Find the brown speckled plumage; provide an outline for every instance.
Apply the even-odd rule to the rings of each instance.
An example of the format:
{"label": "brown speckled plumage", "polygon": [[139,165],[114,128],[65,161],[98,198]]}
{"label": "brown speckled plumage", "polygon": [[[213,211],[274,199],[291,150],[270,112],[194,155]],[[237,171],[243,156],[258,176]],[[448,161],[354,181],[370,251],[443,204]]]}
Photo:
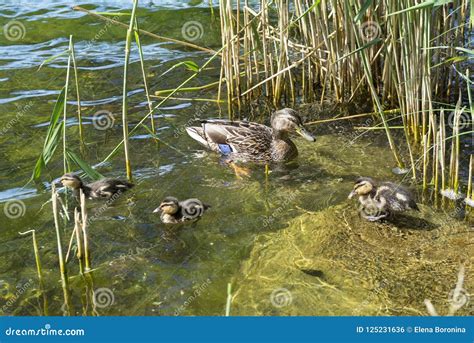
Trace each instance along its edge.
{"label": "brown speckled plumage", "polygon": [[230,147],[231,151],[225,155],[231,160],[246,162],[250,161],[257,162],[274,162],[288,161],[296,157],[298,153],[296,146],[289,138],[289,132],[296,131],[307,139],[313,141],[314,139],[304,128],[301,119],[295,111],[291,109],[284,109],[274,113],[272,117],[272,128],[258,123],[243,121],[233,121],[217,119],[201,120],[201,126],[187,128],[187,131],[190,136],[210,150],[222,154],[219,145],[226,145]]}
{"label": "brown speckled plumage", "polygon": [[62,176],[61,181],[64,186],[68,187],[73,189],[75,196],[79,196],[79,191],[81,188],[86,198],[94,199],[108,199],[115,195],[120,194],[126,191],[134,186],[134,185],[126,181],[117,179],[105,178],[101,180],[96,181],[89,184],[84,184],[82,180],[78,176],[71,173],[69,173]]}
{"label": "brown speckled plumage", "polygon": [[372,179],[367,177],[363,177],[356,180],[353,191],[349,195],[349,199],[356,195],[357,195],[361,205],[360,212],[363,217],[371,221],[374,221],[389,217],[398,212],[402,212],[408,210],[419,210],[417,205],[411,192],[401,185],[390,182],[383,182],[379,183]]}

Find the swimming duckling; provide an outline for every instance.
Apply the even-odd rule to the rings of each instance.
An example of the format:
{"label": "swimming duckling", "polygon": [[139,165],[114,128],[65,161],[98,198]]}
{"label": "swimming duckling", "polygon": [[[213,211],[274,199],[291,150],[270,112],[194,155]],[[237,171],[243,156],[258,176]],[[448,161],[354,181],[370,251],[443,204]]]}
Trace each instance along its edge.
{"label": "swimming duckling", "polygon": [[181,201],[174,197],[166,197],[157,208],[152,213],[160,213],[160,218],[163,223],[168,224],[175,224],[187,222],[191,222],[199,220],[207,209],[209,209],[211,206],[203,203],[198,199],[193,198]]}
{"label": "swimming duckling", "polygon": [[370,221],[376,221],[390,216],[397,212],[401,212],[412,209],[420,211],[412,195],[407,189],[400,185],[390,182],[384,182],[377,184],[373,179],[366,177],[361,177],[356,180],[353,191],[349,194],[348,198],[351,199],[353,196],[358,195],[361,206],[360,210],[361,216]]}
{"label": "swimming duckling", "polygon": [[79,197],[79,190],[81,189],[86,197],[92,199],[109,199],[115,195],[119,195],[123,192],[133,187],[133,184],[123,180],[107,178],[102,179],[89,184],[84,184],[80,177],[71,173],[66,173],[68,174],[63,175],[60,180],[63,186],[73,189],[75,197]]}

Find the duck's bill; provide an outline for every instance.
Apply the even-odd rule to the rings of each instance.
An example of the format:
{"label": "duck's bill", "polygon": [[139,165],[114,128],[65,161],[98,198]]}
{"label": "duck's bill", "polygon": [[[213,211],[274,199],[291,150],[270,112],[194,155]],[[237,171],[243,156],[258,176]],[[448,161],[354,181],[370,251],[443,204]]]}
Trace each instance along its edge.
{"label": "duck's bill", "polygon": [[296,131],[298,134],[307,140],[313,142],[315,141],[315,137],[310,133],[303,127],[301,127],[301,126],[297,128]]}
{"label": "duck's bill", "polygon": [[357,192],[353,191],[348,195],[348,199],[352,199],[356,194],[356,193]]}
{"label": "duck's bill", "polygon": [[153,213],[160,213],[162,211],[161,208],[162,207],[157,207],[154,211],[153,209]]}

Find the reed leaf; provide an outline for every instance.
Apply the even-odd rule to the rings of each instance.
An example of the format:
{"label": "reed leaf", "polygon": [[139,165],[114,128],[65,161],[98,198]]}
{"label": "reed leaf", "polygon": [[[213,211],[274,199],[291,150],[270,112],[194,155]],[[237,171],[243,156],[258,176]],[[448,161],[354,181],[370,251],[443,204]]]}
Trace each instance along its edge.
{"label": "reed leaf", "polygon": [[44,169],[51,159],[58,145],[60,138],[60,134],[65,123],[59,121],[60,116],[62,113],[64,107],[65,97],[65,86],[61,91],[56,101],[55,106],[51,115],[46,136],[41,154],[36,163],[32,176],[32,180],[38,181]]}
{"label": "reed leaf", "polygon": [[72,151],[69,149],[67,149],[66,152],[68,159],[75,163],[79,168],[81,168],[88,177],[94,180],[98,180],[102,178],[104,178],[104,176],[91,167],[88,163],[83,160],[77,155]]}
{"label": "reed leaf", "polygon": [[361,8],[357,14],[354,19],[354,22],[360,22],[360,21],[367,11],[367,9],[371,6],[373,1],[371,0],[366,0],[363,4]]}
{"label": "reed leaf", "polygon": [[452,0],[431,0],[409,7],[405,9],[388,14],[387,17],[408,12],[417,10],[431,7],[436,8],[437,8],[446,4],[451,3],[454,1]]}

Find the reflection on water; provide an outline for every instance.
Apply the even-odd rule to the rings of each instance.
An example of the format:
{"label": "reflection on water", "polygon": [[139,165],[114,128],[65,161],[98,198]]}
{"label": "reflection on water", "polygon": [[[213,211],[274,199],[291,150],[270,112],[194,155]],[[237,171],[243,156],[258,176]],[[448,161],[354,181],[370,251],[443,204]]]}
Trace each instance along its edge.
{"label": "reflection on water", "polygon": [[[300,151],[298,162],[285,167],[275,166],[267,178],[262,167],[254,166],[251,179],[238,180],[229,168],[219,163],[218,157],[203,150],[185,134],[184,127],[197,113],[204,117],[225,115],[215,104],[172,100],[153,115],[161,142],[156,142],[146,130],[138,130],[131,138],[131,151],[136,188],[106,207],[100,202],[88,202],[89,230],[93,280],[84,281],[78,274],[77,262],[73,259],[68,263],[74,314],[83,314],[85,289],[108,289],[113,298],[106,306],[97,306],[95,313],[105,315],[220,315],[224,313],[227,283],[238,280],[240,287],[247,282],[241,268],[250,255],[257,264],[265,264],[269,255],[256,249],[256,244],[272,245],[279,242],[264,239],[285,229],[289,221],[309,211],[316,212],[345,202],[355,176],[370,175],[393,180],[391,156],[382,133],[358,139],[351,145],[344,131],[328,132],[319,126],[316,143],[310,143],[295,139]],[[112,26],[101,37],[90,43],[105,24],[72,9],[70,1],[26,1],[3,1],[0,7],[0,22],[2,26],[14,19],[23,23],[27,32],[22,40],[13,42],[1,37],[0,56],[0,123],[4,129],[0,137],[0,190],[2,235],[0,241],[0,268],[1,300],[6,302],[15,296],[15,288],[33,280],[18,299],[4,312],[21,315],[41,315],[34,256],[30,237],[17,235],[20,230],[36,229],[50,314],[62,315],[56,244],[50,199],[50,185],[63,173],[60,152],[48,167],[43,184],[26,186],[41,148],[54,102],[65,81],[66,58],[62,56],[38,69],[43,60],[65,51],[69,34],[74,34],[82,104],[85,145],[80,148],[74,86],[70,94],[67,126],[68,146],[106,176],[124,177],[124,162],[121,153],[105,164],[99,164],[120,141],[122,133],[120,114],[125,30]],[[139,13],[143,28],[181,40],[181,26],[188,18],[201,22],[206,30],[200,44],[211,47],[219,45],[218,22],[212,20],[207,1],[142,1]],[[142,37],[149,83],[153,91],[174,88],[192,73],[181,67],[164,76],[160,75],[176,62],[191,60],[201,65],[209,55]],[[168,194],[181,198],[198,197],[213,206],[198,223],[175,229],[164,226],[152,211]],[[147,111],[137,52],[133,49],[129,84],[130,122],[134,126]],[[122,1],[75,1],[74,4],[101,11],[124,10]],[[106,131],[92,125],[96,112],[110,111],[116,120]],[[207,84],[219,77],[219,65],[213,66],[192,85]],[[364,295],[367,289],[363,287],[343,299],[346,308]],[[215,90],[181,95],[187,97],[216,98]],[[7,205],[20,200],[20,214],[7,216]],[[293,314],[311,314],[310,310],[302,304]],[[72,226],[69,222],[63,235],[65,244],[71,234]],[[75,201],[62,192],[71,209]],[[336,278],[341,278],[343,272],[334,271]],[[310,270],[308,277],[321,274]],[[408,293],[413,284],[402,290]]]}

